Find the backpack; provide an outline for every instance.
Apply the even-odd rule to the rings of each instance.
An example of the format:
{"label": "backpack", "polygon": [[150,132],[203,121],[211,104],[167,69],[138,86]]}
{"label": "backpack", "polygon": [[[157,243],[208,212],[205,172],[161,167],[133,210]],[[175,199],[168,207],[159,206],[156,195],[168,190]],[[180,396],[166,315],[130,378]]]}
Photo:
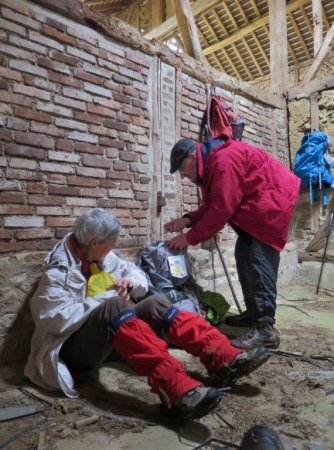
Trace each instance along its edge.
{"label": "backpack", "polygon": [[326,188],[332,185],[334,179],[331,174],[330,170],[331,166],[326,159],[326,153],[329,147],[329,138],[323,131],[314,131],[304,135],[301,141],[301,146],[296,154],[294,162],[294,172],[302,181],[301,185],[309,190],[310,196],[310,203],[313,204],[313,191],[319,191],[324,187]]}
{"label": "backpack", "polygon": [[202,140],[206,140],[210,138],[214,138],[222,135],[226,135],[233,138],[235,140],[242,140],[242,135],[244,127],[244,121],[243,117],[237,117],[231,108],[228,107],[224,99],[214,94],[210,94],[207,106],[203,116],[200,135],[201,133]]}
{"label": "backpack", "polygon": [[159,294],[164,295],[181,310],[185,310],[201,314],[201,300],[199,288],[191,274],[189,257],[186,252],[179,253],[170,249],[164,241],[156,241],[147,246],[139,255],[138,266],[147,274],[149,285],[148,295]]}

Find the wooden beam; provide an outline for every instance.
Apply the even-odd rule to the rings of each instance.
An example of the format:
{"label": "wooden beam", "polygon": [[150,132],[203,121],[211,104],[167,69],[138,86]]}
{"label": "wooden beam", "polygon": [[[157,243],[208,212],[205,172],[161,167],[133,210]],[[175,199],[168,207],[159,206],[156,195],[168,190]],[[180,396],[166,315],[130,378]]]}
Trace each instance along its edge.
{"label": "wooden beam", "polygon": [[164,0],[151,0],[151,28],[155,28],[165,21],[166,13],[166,1]]}
{"label": "wooden beam", "polygon": [[321,47],[319,50],[317,55],[311,66],[307,72],[303,80],[302,84],[305,84],[314,79],[322,64],[328,54],[332,48],[334,44],[334,22],[329,31],[328,31]]}
{"label": "wooden beam", "polygon": [[184,46],[186,53],[195,58],[199,60],[204,60],[202,53],[198,34],[196,25],[191,9],[190,5],[189,0],[173,0],[175,10],[178,23],[178,27],[181,34]]}
{"label": "wooden beam", "polygon": [[314,56],[316,57],[321,47],[323,39],[323,31],[322,8],[322,0],[312,0],[312,15],[313,27],[314,33],[313,31],[314,47]]}
{"label": "wooden beam", "polygon": [[295,99],[308,98],[313,93],[320,92],[324,90],[334,88],[334,75],[330,75],[321,79],[312,80],[306,84],[300,84],[299,86],[289,89],[288,93],[288,97],[289,101]]}
{"label": "wooden beam", "polygon": [[[148,33],[143,36],[147,39],[159,39],[173,32],[177,27],[177,22],[176,15],[174,15],[168,19],[158,27],[152,30]],[[194,17],[200,14],[218,4],[220,0],[197,0],[191,5],[191,9]]]}
{"label": "wooden beam", "polygon": [[[207,48],[203,49],[203,54],[206,55],[215,51],[223,47],[225,47],[243,38],[257,29],[261,28],[269,23],[269,13],[260,18],[241,29],[227,38],[218,43],[214,44]],[[309,3],[309,0],[294,0],[287,5],[286,8],[287,13],[298,9],[304,5]]]}
{"label": "wooden beam", "polygon": [[320,96],[318,92],[314,93],[312,93],[310,97],[310,113],[311,121],[310,119],[311,125],[311,129],[312,131],[319,130],[319,123],[320,125],[319,116],[319,100]]}
{"label": "wooden beam", "polygon": [[271,81],[271,92],[280,95],[286,95],[288,87],[288,61],[287,38],[286,13],[286,4],[285,0],[269,0],[269,18],[270,40],[270,59]]}

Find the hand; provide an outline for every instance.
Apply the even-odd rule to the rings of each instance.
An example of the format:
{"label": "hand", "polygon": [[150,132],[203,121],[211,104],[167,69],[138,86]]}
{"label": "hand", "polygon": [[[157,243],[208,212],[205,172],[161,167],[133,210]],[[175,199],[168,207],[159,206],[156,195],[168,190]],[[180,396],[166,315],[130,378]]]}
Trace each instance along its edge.
{"label": "hand", "polygon": [[175,219],[169,222],[164,225],[164,232],[181,232],[184,228],[188,227],[191,223],[191,222],[190,218],[186,217],[182,218]]}
{"label": "hand", "polygon": [[112,289],[116,290],[116,291],[120,297],[121,297],[126,301],[130,301],[130,295],[129,293],[133,287],[133,285],[132,281],[125,279],[120,279],[116,281],[117,282],[113,285]]}
{"label": "hand", "polygon": [[190,245],[186,237],[187,236],[183,234],[173,238],[168,241],[167,242],[169,247],[174,250],[181,250],[185,248]]}

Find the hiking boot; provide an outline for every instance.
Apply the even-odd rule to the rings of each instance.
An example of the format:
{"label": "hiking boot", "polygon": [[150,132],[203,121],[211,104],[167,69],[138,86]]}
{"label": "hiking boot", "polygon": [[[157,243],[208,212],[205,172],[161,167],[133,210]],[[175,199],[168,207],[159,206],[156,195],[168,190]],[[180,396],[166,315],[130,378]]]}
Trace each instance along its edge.
{"label": "hiking boot", "polygon": [[249,429],[245,434],[241,443],[240,450],[284,450],[283,445],[278,435],[275,431],[270,429],[266,426],[256,425]]}
{"label": "hiking boot", "polygon": [[212,381],[214,385],[222,387],[227,386],[234,383],[240,378],[247,375],[252,372],[266,362],[272,355],[269,350],[264,347],[260,347],[255,349],[250,350],[246,350],[240,353],[236,356],[234,360],[220,368],[216,371],[212,377]]}
{"label": "hiking boot", "polygon": [[251,330],[246,334],[236,339],[231,341],[234,346],[238,348],[253,349],[259,347],[264,346],[268,348],[276,348],[279,346],[280,340],[278,331],[271,325],[265,324],[267,325],[261,326],[257,325],[253,326]]}
{"label": "hiking boot", "polygon": [[254,325],[254,321],[251,316],[248,310],[244,311],[240,314],[226,317],[225,322],[226,325],[237,327],[251,327]]}
{"label": "hiking boot", "polygon": [[187,393],[180,397],[171,408],[167,408],[167,406],[163,405],[164,412],[171,416],[183,419],[197,419],[205,415],[214,409],[218,404],[220,400],[220,396],[219,392],[216,388],[200,386],[187,392]]}

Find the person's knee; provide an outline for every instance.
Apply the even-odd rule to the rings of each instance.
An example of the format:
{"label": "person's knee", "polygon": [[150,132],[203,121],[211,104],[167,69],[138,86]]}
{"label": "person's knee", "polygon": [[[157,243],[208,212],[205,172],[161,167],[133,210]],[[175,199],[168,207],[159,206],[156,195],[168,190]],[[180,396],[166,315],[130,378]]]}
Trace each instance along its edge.
{"label": "person's knee", "polygon": [[122,297],[116,296],[106,300],[100,305],[98,315],[100,319],[108,323],[109,323],[116,317],[126,310],[133,310],[135,305],[131,302],[126,302]]}

